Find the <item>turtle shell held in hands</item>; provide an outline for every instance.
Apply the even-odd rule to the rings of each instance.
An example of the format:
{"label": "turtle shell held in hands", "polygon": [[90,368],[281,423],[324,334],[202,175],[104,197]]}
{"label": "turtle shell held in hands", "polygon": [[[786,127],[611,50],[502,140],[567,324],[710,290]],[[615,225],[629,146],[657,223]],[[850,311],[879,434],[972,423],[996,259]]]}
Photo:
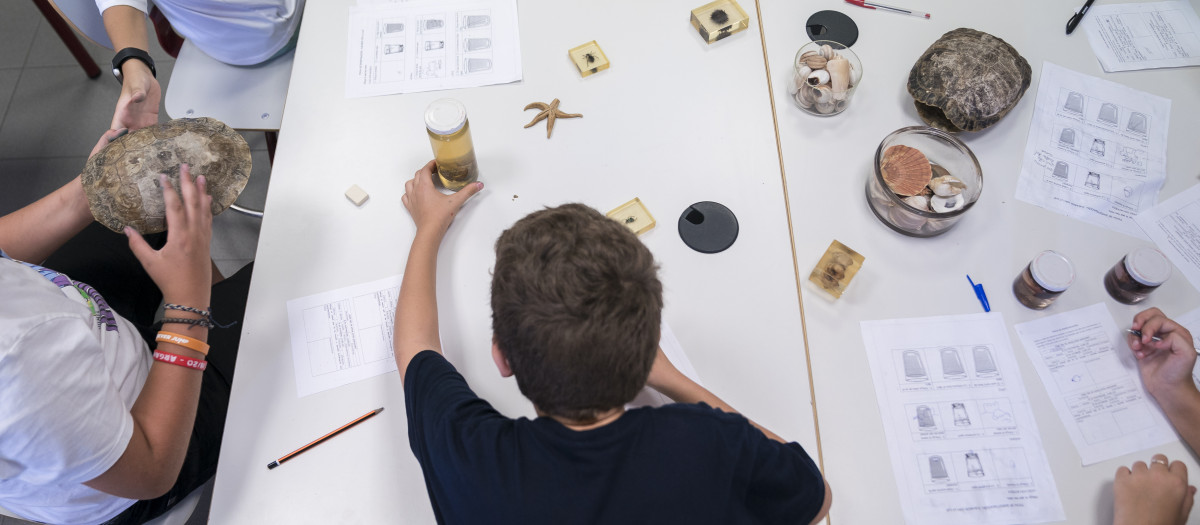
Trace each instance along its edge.
{"label": "turtle shell held in hands", "polygon": [[966,28],[959,28],[946,33],[931,45],[916,62],[910,73],[907,88],[915,103],[919,116],[929,125],[949,132],[980,131],[996,123],[1017,104],[1031,83],[1031,68],[1026,60],[1011,46],[1003,40],[984,32]]}
{"label": "turtle shell held in hands", "polygon": [[82,182],[93,216],[112,231],[120,232],[127,225],[144,234],[160,232],[166,230],[165,207],[158,175],[165,172],[177,192],[181,164],[189,164],[191,176],[205,175],[208,193],[213,197],[211,208],[215,216],[234,202],[246,185],[251,171],[252,163],[249,146],[241,135],[220,121],[210,118],[173,120],[132,132],[113,141],[89,159],[82,174]]}

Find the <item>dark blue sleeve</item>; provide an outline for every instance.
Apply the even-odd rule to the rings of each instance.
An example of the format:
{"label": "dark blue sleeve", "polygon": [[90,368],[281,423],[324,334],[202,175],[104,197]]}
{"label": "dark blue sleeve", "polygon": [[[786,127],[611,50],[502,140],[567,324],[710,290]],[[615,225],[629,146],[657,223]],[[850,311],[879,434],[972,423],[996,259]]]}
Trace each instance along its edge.
{"label": "dark blue sleeve", "polygon": [[815,463],[801,446],[795,442],[783,444],[766,437],[762,432],[753,431],[750,445],[754,448],[754,464],[747,496],[747,506],[764,523],[810,523],[822,509],[825,496],[825,486],[823,477]]}
{"label": "dark blue sleeve", "polygon": [[464,436],[468,435],[471,428],[494,418],[504,419],[491,405],[477,396],[469,387],[464,378],[441,354],[431,350],[426,350],[417,354],[410,362],[405,375],[404,390],[411,448],[428,475],[432,460]]}

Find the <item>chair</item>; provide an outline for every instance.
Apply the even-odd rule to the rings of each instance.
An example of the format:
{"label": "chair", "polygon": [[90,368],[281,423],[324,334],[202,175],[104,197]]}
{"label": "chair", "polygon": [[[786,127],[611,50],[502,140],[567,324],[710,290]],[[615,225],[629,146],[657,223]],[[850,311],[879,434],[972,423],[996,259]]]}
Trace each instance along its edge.
{"label": "chair", "polygon": [[[171,118],[213,117],[238,130],[264,131],[267,136],[268,152],[272,160],[294,58],[294,50],[269,62],[253,66],[234,66],[222,63],[203,53],[189,41],[185,41],[176,60],[164,95],[163,108]],[[98,12],[94,0],[49,0],[54,9],[78,32],[97,45],[112,49],[112,44],[104,27],[102,15]],[[262,212],[245,208],[234,204],[230,209],[262,218]]]}

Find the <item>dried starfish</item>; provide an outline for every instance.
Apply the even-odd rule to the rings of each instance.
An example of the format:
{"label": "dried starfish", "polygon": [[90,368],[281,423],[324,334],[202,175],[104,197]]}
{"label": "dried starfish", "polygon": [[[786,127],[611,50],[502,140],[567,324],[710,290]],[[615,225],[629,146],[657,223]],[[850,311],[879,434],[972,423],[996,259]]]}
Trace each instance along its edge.
{"label": "dried starfish", "polygon": [[536,109],[541,110],[539,114],[529,123],[523,127],[528,128],[543,120],[547,120],[547,138],[550,139],[556,118],[581,118],[582,114],[571,114],[562,112],[558,108],[560,101],[556,98],[549,104],[538,102],[531,103],[524,108],[525,110]]}

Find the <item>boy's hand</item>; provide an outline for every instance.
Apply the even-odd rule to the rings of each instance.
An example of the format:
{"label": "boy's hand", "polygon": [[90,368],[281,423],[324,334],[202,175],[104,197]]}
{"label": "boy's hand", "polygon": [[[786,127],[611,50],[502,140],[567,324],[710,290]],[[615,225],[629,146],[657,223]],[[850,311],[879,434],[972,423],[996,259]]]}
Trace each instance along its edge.
{"label": "boy's hand", "polygon": [[126,60],[122,65],[123,82],[121,94],[117,102],[110,128],[115,129],[127,128],[133,131],[157,123],[161,96],[161,87],[147,66],[139,60]]}
{"label": "boy's hand", "polygon": [[212,197],[206,193],[206,180],[202,175],[192,180],[188,165],[183,164],[180,169],[180,189],[182,197],[176,193],[165,175],[159,175],[163,191],[168,231],[168,240],[161,250],[153,250],[138,232],[129,227],[125,228],[132,252],[161,291],[165,301],[206,310],[209,305],[211,278],[211,261],[209,255],[212,219],[211,207]]}
{"label": "boy's hand", "polygon": [[1186,465],[1179,461],[1169,462],[1165,455],[1155,454],[1149,467],[1141,461],[1134,463],[1132,469],[1122,466],[1117,471],[1113,486],[1114,496],[1114,525],[1138,524],[1143,525],[1173,525],[1185,523],[1193,505],[1196,488],[1188,485]]}
{"label": "boy's hand", "polygon": [[[1139,362],[1143,381],[1147,389],[1160,403],[1169,402],[1171,397],[1196,390],[1191,374],[1197,357],[1191,333],[1167,317],[1158,308],[1152,308],[1135,315],[1131,328],[1142,331],[1142,337],[1128,335],[1128,344]],[[1153,341],[1152,337],[1160,337],[1161,341]]]}
{"label": "boy's hand", "polygon": [[433,175],[435,161],[431,160],[424,167],[417,171],[412,179],[405,183],[405,191],[402,202],[412,217],[419,233],[425,231],[441,236],[446,232],[454,217],[470,197],[482,190],[483,182],[474,182],[454,194],[444,195],[434,186]]}

